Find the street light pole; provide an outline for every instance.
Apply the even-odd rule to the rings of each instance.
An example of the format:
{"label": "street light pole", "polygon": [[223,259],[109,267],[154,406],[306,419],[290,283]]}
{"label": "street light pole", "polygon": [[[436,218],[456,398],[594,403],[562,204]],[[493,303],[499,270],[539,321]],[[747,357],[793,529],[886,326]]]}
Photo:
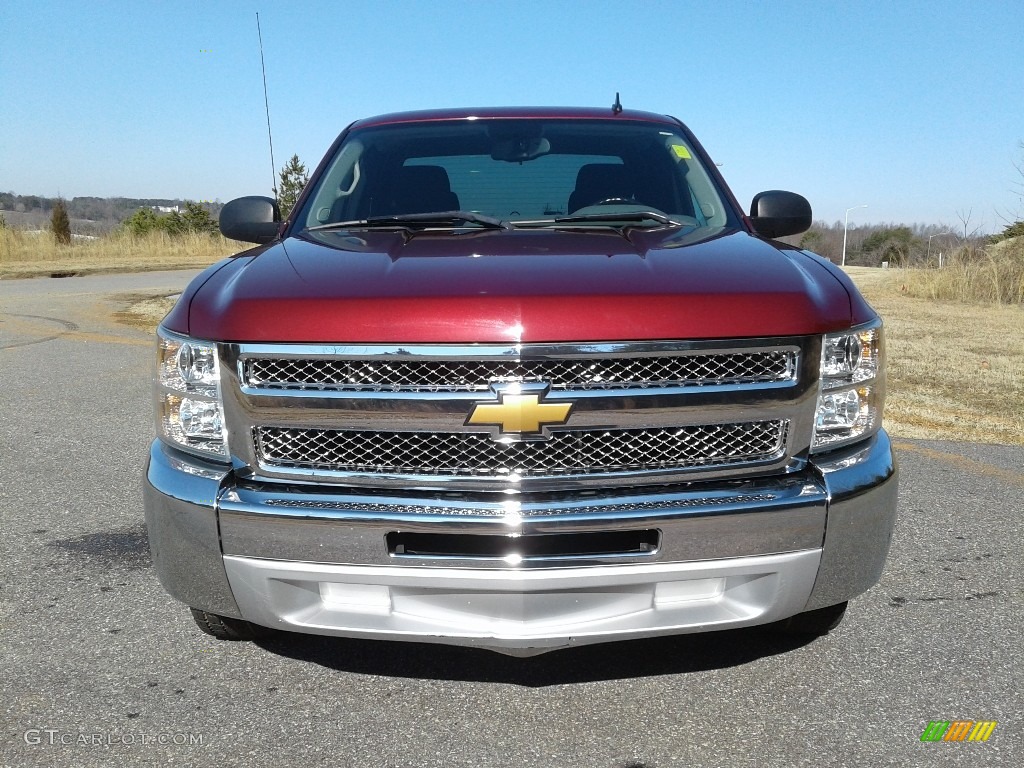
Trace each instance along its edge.
{"label": "street light pole", "polygon": [[[948,232],[937,233],[929,236],[928,243],[927,260],[930,261],[930,247],[932,238],[939,236],[948,235],[953,233],[946,231]],[[939,265],[941,269],[941,259],[941,252],[940,255],[940,260]]]}
{"label": "street light pole", "polygon": [[868,207],[866,203],[860,205],[854,206],[846,209],[844,225],[844,236],[841,266],[845,267],[847,240],[848,220],[850,211],[859,208],[864,208]]}

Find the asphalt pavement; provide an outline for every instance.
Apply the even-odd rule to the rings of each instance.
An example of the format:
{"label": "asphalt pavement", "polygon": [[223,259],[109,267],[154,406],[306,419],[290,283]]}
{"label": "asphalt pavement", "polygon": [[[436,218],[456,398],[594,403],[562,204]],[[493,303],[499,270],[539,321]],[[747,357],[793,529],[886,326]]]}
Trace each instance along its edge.
{"label": "asphalt pavement", "polygon": [[[194,272],[0,281],[0,765],[21,766],[587,766],[649,768],[656,766],[1017,766],[1024,762],[1023,567],[1024,448],[896,439],[902,475],[899,517],[890,559],[880,584],[853,602],[841,627],[812,642],[782,639],[764,630],[743,630],[592,646],[520,660],[474,649],[282,635],[259,643],[220,643],[195,629],[187,610],[165,594],[151,569],[142,510],[141,479],[152,427],[150,379],[155,354],[150,333],[120,325],[112,318],[126,295],[178,292]],[[921,741],[930,721],[997,721],[986,742]]]}

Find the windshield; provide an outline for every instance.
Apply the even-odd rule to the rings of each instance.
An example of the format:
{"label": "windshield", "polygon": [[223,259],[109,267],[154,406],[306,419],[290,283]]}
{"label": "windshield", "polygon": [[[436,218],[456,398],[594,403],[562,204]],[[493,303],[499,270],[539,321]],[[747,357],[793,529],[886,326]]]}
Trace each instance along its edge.
{"label": "windshield", "polygon": [[[339,148],[296,219],[301,228],[359,224],[394,225],[411,221],[465,227],[487,226],[484,216],[514,226],[663,226],[720,227],[728,225],[731,214],[685,135],[669,123],[591,120],[463,119],[386,125],[354,130]],[[422,213],[472,213],[478,216],[428,217]]]}

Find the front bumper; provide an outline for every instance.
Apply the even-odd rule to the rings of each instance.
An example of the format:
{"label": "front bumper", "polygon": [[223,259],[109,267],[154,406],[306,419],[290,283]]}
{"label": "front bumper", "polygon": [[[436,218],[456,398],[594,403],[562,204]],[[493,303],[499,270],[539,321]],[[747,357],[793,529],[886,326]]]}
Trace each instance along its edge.
{"label": "front bumper", "polygon": [[[529,501],[479,501],[479,497],[426,494],[415,496],[377,495],[334,488],[245,484],[222,467],[188,458],[154,441],[145,484],[146,515],[155,566],[162,584],[176,598],[193,607],[271,627],[319,634],[474,645],[521,656],[580,643],[762,624],[853,598],[878,582],[895,522],[897,472],[888,437],[883,431],[865,444],[810,464],[805,472],[785,476],[601,494],[551,495]],[[656,545],[633,551],[560,552],[547,546],[517,555],[517,543],[634,531],[656,532]],[[391,544],[395,534],[434,536],[447,543],[486,537],[504,550],[408,552]]]}

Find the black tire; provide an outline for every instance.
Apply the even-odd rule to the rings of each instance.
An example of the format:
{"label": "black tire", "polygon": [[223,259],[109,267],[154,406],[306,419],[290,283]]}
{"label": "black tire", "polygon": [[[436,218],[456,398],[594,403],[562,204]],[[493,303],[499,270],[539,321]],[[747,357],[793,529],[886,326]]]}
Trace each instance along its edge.
{"label": "black tire", "polygon": [[248,641],[262,638],[268,636],[269,630],[242,620],[218,615],[194,608],[190,608],[193,618],[198,626],[203,632],[220,640],[239,641]]}
{"label": "black tire", "polygon": [[792,635],[817,636],[825,635],[838,626],[843,620],[848,604],[847,602],[838,604],[801,613],[777,623],[776,627],[781,632]]}

